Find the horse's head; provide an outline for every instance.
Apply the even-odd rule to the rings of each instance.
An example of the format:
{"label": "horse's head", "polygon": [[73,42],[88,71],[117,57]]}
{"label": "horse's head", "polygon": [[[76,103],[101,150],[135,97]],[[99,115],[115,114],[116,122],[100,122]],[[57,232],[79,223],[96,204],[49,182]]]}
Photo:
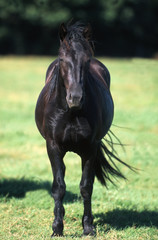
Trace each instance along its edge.
{"label": "horse's head", "polygon": [[87,71],[89,62],[92,55],[92,50],[89,43],[90,33],[90,26],[84,27],[80,25],[76,24],[66,27],[63,23],[60,27],[59,36],[60,34],[60,43],[61,43],[59,51],[59,68],[60,76],[62,80],[66,90],[66,100],[69,108],[81,108],[83,102],[84,94],[84,89]]}

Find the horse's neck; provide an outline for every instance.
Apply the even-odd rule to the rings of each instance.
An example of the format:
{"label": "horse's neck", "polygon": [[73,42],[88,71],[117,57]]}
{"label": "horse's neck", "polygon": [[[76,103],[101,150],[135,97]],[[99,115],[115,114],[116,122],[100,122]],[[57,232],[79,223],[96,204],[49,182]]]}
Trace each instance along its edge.
{"label": "horse's neck", "polygon": [[56,78],[55,92],[55,96],[56,100],[58,103],[59,107],[64,108],[62,109],[67,109],[66,96],[66,92],[63,82],[62,84],[62,80],[60,75],[58,72],[58,76]]}

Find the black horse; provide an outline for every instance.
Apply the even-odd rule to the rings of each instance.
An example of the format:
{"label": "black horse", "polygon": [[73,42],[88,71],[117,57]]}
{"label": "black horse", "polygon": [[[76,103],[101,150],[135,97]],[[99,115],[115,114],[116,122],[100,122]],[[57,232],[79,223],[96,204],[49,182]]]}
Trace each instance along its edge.
{"label": "black horse", "polygon": [[49,67],[47,71],[45,85],[39,96],[36,108],[35,116],[38,129],[46,141],[48,155],[51,163],[54,179],[52,187],[52,193],[55,203],[54,213],[55,217],[53,224],[53,235],[63,235],[63,224],[64,208],[62,204],[66,189],[64,180],[65,170],[63,159],[67,151],[72,151],[78,154],[82,160],[82,176],[80,184],[80,191],[83,198],[84,208],[82,223],[85,235],[94,234],[93,219],[91,208],[91,197],[95,175],[102,184],[106,186],[106,180],[110,180],[110,175],[118,176],[124,178],[124,177],[114,163],[113,159],[120,161],[126,165],[126,164],[116,157],[114,153],[108,149],[102,141],[102,139],[108,132],[113,120],[114,108],[112,97],[110,91],[110,74],[106,67],[99,61],[93,57],[93,53],[91,41],[91,27],[77,23],[70,25],[61,24],[59,32],[60,42],[59,56]]}

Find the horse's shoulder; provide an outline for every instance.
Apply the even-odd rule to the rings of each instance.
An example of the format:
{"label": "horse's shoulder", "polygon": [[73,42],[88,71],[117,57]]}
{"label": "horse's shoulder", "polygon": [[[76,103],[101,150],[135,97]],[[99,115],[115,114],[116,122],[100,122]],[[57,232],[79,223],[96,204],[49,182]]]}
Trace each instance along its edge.
{"label": "horse's shoulder", "polygon": [[47,70],[46,75],[45,83],[48,84],[46,83],[50,82],[51,78],[52,79],[55,68],[58,66],[58,59],[55,59],[49,66]]}
{"label": "horse's shoulder", "polygon": [[97,80],[99,80],[103,82],[106,87],[110,88],[110,74],[108,70],[105,65],[98,60],[94,58],[92,58],[90,62],[89,69],[89,73]]}

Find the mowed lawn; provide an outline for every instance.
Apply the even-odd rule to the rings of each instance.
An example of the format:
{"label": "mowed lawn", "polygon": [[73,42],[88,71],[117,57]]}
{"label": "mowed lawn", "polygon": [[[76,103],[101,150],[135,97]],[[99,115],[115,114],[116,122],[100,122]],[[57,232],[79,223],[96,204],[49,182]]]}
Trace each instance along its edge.
{"label": "mowed lawn", "polygon": [[[111,129],[123,143],[127,145],[124,152],[121,147],[116,145],[119,156],[125,161],[140,170],[136,174],[123,166],[118,165],[128,179],[127,181],[121,180],[115,180],[117,187],[109,183],[107,189],[101,186],[97,180],[95,181],[92,202],[93,206],[94,222],[96,229],[96,237],[92,239],[112,240],[127,239],[133,240],[158,239],[158,122],[158,61],[145,59],[107,59],[102,58],[101,60],[108,68],[111,74],[111,89],[115,105],[115,115],[113,125]],[[1,57],[0,60],[0,239],[29,240],[49,239],[52,232],[51,226],[53,219],[53,213],[54,203],[50,193],[51,192],[52,174],[50,164],[46,153],[45,142],[37,130],[34,119],[34,111],[38,95],[44,84],[46,69],[54,58],[38,57]],[[64,204],[66,212],[64,220],[65,227],[63,239],[91,239],[91,237],[82,237],[82,231],[81,221],[83,210],[82,201],[79,190],[79,184],[81,176],[81,169],[80,158],[73,153],[69,153],[65,156],[67,193],[64,200]]]}

